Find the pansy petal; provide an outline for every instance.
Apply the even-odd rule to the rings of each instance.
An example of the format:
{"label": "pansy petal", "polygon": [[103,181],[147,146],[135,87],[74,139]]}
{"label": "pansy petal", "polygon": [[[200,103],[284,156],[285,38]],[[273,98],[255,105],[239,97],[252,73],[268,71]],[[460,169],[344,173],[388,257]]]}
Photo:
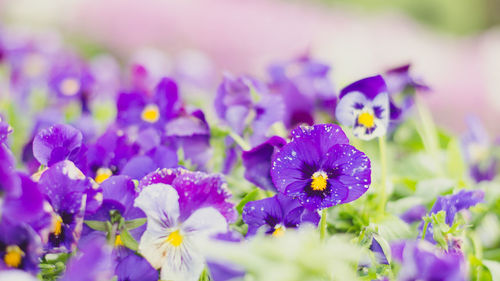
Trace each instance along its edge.
{"label": "pansy petal", "polygon": [[147,229],[156,232],[161,232],[161,230],[175,225],[179,217],[179,204],[178,202],[179,196],[176,190],[168,185],[159,183],[150,185],[144,188],[134,202],[134,206],[143,210],[147,217],[148,221]]}
{"label": "pansy petal", "polygon": [[199,235],[208,236],[227,231],[228,224],[226,220],[222,214],[214,208],[210,207],[202,208],[197,210],[189,216],[189,217],[183,224],[183,230],[191,235]]}
{"label": "pansy petal", "polygon": [[354,126],[356,117],[355,110],[360,110],[370,103],[364,95],[360,92],[350,92],[340,99],[337,105],[335,115],[337,120],[342,124],[350,127]]}
{"label": "pansy petal", "polygon": [[181,250],[177,251],[168,251],[167,257],[164,263],[161,268],[161,280],[178,281],[198,281],[199,278],[204,268],[205,261],[203,257],[199,252],[191,250],[190,252],[186,251]]}
{"label": "pansy petal", "polygon": [[276,197],[266,198],[261,200],[249,202],[245,205],[244,209],[242,214],[243,220],[248,226],[248,230],[247,235],[252,235],[256,234],[259,229],[264,226],[267,226],[266,232],[270,228],[274,227],[277,224],[283,223],[283,212],[281,207]]}

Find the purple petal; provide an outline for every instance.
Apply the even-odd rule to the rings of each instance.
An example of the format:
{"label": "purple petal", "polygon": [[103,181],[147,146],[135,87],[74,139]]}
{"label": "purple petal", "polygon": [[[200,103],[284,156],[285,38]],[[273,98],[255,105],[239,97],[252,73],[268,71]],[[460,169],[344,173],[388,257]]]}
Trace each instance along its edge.
{"label": "purple petal", "polygon": [[40,131],[33,141],[33,153],[36,159],[43,165],[50,166],[60,161],[67,159],[74,159],[79,152],[82,144],[82,136],[81,132],[69,125],[63,124],[58,124],[46,129]]}

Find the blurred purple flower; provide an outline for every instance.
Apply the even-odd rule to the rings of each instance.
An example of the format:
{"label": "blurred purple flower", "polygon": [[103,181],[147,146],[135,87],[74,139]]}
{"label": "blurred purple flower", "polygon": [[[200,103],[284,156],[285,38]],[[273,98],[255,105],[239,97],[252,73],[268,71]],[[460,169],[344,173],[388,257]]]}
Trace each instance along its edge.
{"label": "blurred purple flower", "polygon": [[78,245],[81,251],[69,260],[66,271],[62,277],[58,280],[65,281],[85,281],[108,280],[113,279],[115,264],[115,259],[112,253],[112,248],[106,244],[105,238],[97,237],[94,239],[85,241],[82,245]]}
{"label": "blurred purple flower", "polygon": [[468,280],[466,270],[466,266],[463,255],[455,253],[448,253],[436,248],[435,246],[425,241],[404,241],[391,244],[391,250],[393,259],[401,263],[401,267],[398,276],[397,280],[402,281],[424,280],[447,281],[463,281]]}
{"label": "blurred purple flower", "polygon": [[422,205],[417,205],[415,206],[410,208],[404,213],[400,216],[401,219],[407,223],[410,224],[414,222],[419,221],[426,215],[427,211],[426,207]]}
{"label": "blurred purple flower", "polygon": [[42,254],[41,243],[37,234],[26,224],[16,222],[5,219],[2,219],[0,223],[0,271],[11,269],[20,269],[35,274],[39,271],[38,264],[40,255]]}
{"label": "blurred purple flower", "polygon": [[272,164],[271,175],[274,183],[278,191],[290,197],[297,198],[302,205],[308,209],[322,209],[336,205],[350,202],[358,198],[367,191],[371,182],[371,172],[370,161],[364,153],[349,145],[349,141],[340,126],[332,124],[323,124],[310,127],[300,127],[292,131],[292,140],[276,153]]}
{"label": "blurred purple flower", "polygon": [[243,220],[248,226],[247,236],[252,236],[256,234],[261,230],[267,234],[270,234],[274,236],[282,236],[288,228],[297,228],[304,223],[309,223],[316,226],[319,223],[320,217],[317,211],[311,211],[306,209],[300,205],[299,201],[279,193],[273,197],[247,203],[242,212]]}
{"label": "blurred purple flower", "polygon": [[313,59],[307,55],[282,63],[273,64],[267,69],[271,79],[270,86],[271,90],[277,93],[282,97],[285,104],[285,111],[284,122],[287,128],[293,128],[303,123],[311,125],[315,122],[314,113],[316,109],[321,109],[333,116],[335,106],[337,99],[333,84],[329,77],[330,67],[322,62]]}
{"label": "blurred purple flower", "polygon": [[470,176],[477,182],[493,180],[498,173],[499,161],[492,153],[493,150],[496,145],[491,142],[489,135],[479,119],[475,116],[468,116],[466,122],[468,126],[468,130],[462,137],[461,141],[465,159],[469,167]]}
{"label": "blurred purple flower", "polygon": [[401,121],[404,115],[414,104],[414,93],[405,90],[410,89],[417,91],[429,91],[430,88],[417,78],[410,74],[410,64],[406,64],[386,71],[383,77],[386,83],[389,95],[390,111],[390,121]]}
{"label": "blurred purple flower", "polygon": [[[465,210],[479,203],[483,202],[484,198],[484,191],[480,190],[462,190],[457,193],[452,195],[443,196],[439,196],[430,211],[429,215],[437,213],[441,211],[445,211],[446,215],[445,222],[450,226],[452,226],[455,217],[458,212],[462,210]],[[433,236],[433,228],[432,224],[428,224],[427,228],[425,240],[430,242],[435,243]],[[424,224],[423,221],[419,228],[422,232]]]}
{"label": "blurred purple flower", "polygon": [[244,175],[246,179],[254,184],[258,187],[266,190],[277,191],[272,181],[271,174],[272,159],[276,152],[286,144],[286,140],[278,136],[275,136],[270,138],[265,142],[255,147],[248,151],[243,151],[242,156],[242,162],[245,169],[245,173]]}

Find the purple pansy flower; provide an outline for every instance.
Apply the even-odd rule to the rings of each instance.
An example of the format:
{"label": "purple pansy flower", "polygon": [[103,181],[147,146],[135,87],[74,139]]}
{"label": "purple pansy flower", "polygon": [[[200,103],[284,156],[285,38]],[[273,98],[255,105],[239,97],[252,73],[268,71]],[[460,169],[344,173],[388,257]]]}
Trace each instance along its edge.
{"label": "purple pansy flower", "polygon": [[165,127],[165,134],[162,143],[166,146],[177,151],[179,149],[183,149],[185,160],[189,160],[199,169],[203,169],[212,156],[212,151],[210,145],[210,129],[203,112],[200,110],[196,110],[189,112],[182,110],[177,117],[168,122]]}
{"label": "purple pansy flower", "polygon": [[227,188],[227,185],[220,174],[209,174],[201,172],[193,172],[180,168],[175,169],[162,169],[148,175],[139,182],[139,189],[141,190],[147,186],[152,184],[161,183],[172,186],[178,192],[180,211],[180,220],[184,220],[192,214],[196,210],[203,207],[213,207],[225,217],[228,223],[236,222],[237,214],[234,208],[234,204],[230,202],[231,194]]}
{"label": "purple pansy flower", "polygon": [[[452,195],[444,196],[439,196],[428,214],[435,214],[441,211],[445,211],[446,215],[445,222],[450,226],[452,226],[455,217],[458,212],[462,210],[465,210],[477,204],[482,202],[484,198],[484,191],[480,190],[462,190],[457,193]],[[435,243],[433,236],[433,228],[431,223],[427,227],[426,235],[425,239],[430,242]],[[421,231],[423,228],[423,221],[420,226]]]}
{"label": "purple pansy flower", "polygon": [[92,187],[91,183],[83,174],[72,162],[65,160],[54,165],[40,175],[39,186],[45,194],[54,211],[53,218],[52,230],[49,236],[49,242],[47,246],[48,250],[63,251],[69,251],[76,245],[81,233],[83,219],[85,211],[89,212],[96,209],[100,203],[99,196],[100,193]]}
{"label": "purple pansy flower", "polygon": [[299,201],[279,193],[273,197],[247,203],[242,212],[243,220],[248,226],[248,231],[247,236],[255,235],[260,229],[267,234],[271,234],[274,236],[279,236],[283,235],[287,228],[297,228],[304,223],[318,224],[320,217],[317,211],[311,211],[306,209],[300,205]]}
{"label": "purple pansy flower", "polygon": [[117,103],[117,124],[123,128],[134,125],[142,128],[149,127],[154,127],[163,132],[165,123],[177,115],[181,105],[180,103],[177,84],[171,78],[163,78],[157,85],[153,96],[149,96],[143,92],[121,93],[118,98]]}
{"label": "purple pansy flower", "polygon": [[400,216],[401,219],[407,223],[410,224],[414,222],[419,221],[426,215],[427,211],[426,207],[422,205],[417,205],[415,206],[410,208]]}
{"label": "purple pansy flower", "polygon": [[123,130],[120,129],[115,126],[110,126],[96,141],[95,143],[89,145],[87,156],[87,164],[89,172],[89,176],[93,177],[97,183],[101,183],[112,175],[120,174],[124,167],[130,159],[139,153],[140,145],[133,141],[132,137]]}
{"label": "purple pansy flower", "polygon": [[383,76],[387,86],[387,90],[389,94],[390,112],[390,121],[400,121],[402,117],[414,104],[414,94],[406,92],[408,88],[420,91],[428,91],[431,89],[421,81],[410,74],[410,63],[405,65],[388,70]]}
{"label": "purple pansy flower", "polygon": [[393,259],[399,261],[402,265],[398,275],[398,281],[428,280],[445,281],[463,281],[468,280],[467,277],[466,267],[463,255],[455,253],[447,252],[438,249],[433,245],[425,241],[408,241],[398,242],[391,245],[391,250]]}
{"label": "purple pansy flower", "polygon": [[0,271],[11,269],[21,269],[33,273],[37,273],[39,258],[42,252],[40,238],[33,230],[33,229],[26,224],[14,222],[4,218],[0,223]]}
{"label": "purple pansy flower", "polygon": [[269,67],[268,72],[271,78],[270,87],[273,91],[279,93],[283,98],[286,110],[284,118],[284,122],[288,129],[304,123],[310,125],[314,124],[314,110],[317,108],[325,110],[332,115],[337,99],[333,84],[329,77],[330,67],[322,62],[312,59],[309,55],[305,55],[296,59],[283,63],[274,64]]}
{"label": "purple pansy flower", "polygon": [[300,127],[292,131],[292,140],[281,149],[274,157],[271,172],[272,179],[278,191],[294,198],[298,198],[299,202],[308,209],[322,209],[336,205],[350,202],[358,198],[367,191],[371,182],[371,168],[369,159],[365,154],[348,144],[349,140],[338,125],[330,124],[323,124],[310,127]]}
{"label": "purple pansy flower", "polygon": [[[110,211],[117,211],[126,221],[146,217],[144,213],[140,209],[133,206],[134,201],[138,194],[136,190],[133,182],[129,177],[122,175],[117,176],[113,176],[104,181],[101,185],[103,198],[101,206],[97,209],[95,213],[91,214],[85,216],[85,220],[110,221]],[[128,231],[134,238],[139,239],[141,234],[145,231],[145,225]],[[90,230],[85,226],[83,231],[87,232]]]}
{"label": "purple pansy flower", "polygon": [[469,166],[470,175],[475,182],[486,181],[492,181],[498,172],[499,162],[491,153],[494,147],[486,130],[480,121],[476,116],[469,116],[466,120],[468,130],[462,137],[462,147],[465,159]]}
{"label": "purple pansy flower", "polygon": [[353,134],[357,137],[364,140],[368,140],[385,135],[388,127],[390,111],[389,110],[389,98],[386,84],[381,75],[365,78],[349,85],[341,91],[335,114],[338,121],[343,125],[348,126],[353,128]]}
{"label": "purple pansy flower", "polygon": [[88,112],[89,110],[88,105],[90,97],[93,92],[94,78],[85,62],[73,54],[67,53],[59,56],[54,60],[50,70],[49,79],[48,83],[51,91],[60,99],[65,99],[69,98],[74,99],[79,99],[81,103],[83,112]]}
{"label": "purple pansy flower", "polygon": [[[257,80],[247,76],[234,77],[228,74],[226,74],[218,89],[214,104],[218,117],[222,120],[238,135],[243,136],[249,134],[250,141],[253,145],[263,143],[268,137],[268,129],[275,123],[283,120],[284,112],[284,107],[282,97],[270,94],[268,88],[263,84]],[[229,173],[236,163],[240,149],[230,137],[226,141],[226,156],[223,171],[225,174]],[[253,119],[251,120],[252,126],[248,127],[249,118],[254,113]]]}
{"label": "purple pansy flower", "polygon": [[124,258],[120,258],[117,265],[115,269],[115,273],[117,277],[117,281],[157,281],[159,276],[158,271],[151,266],[151,265],[147,260],[131,251],[127,250],[128,254]]}
{"label": "purple pansy flower", "polygon": [[219,85],[214,103],[217,115],[220,119],[225,120],[228,124],[237,134],[241,135],[245,129],[246,123],[245,121],[253,105],[251,93],[252,80],[248,77],[243,76],[239,77],[234,77],[228,74],[225,74],[222,83]]}
{"label": "purple pansy flower", "polygon": [[33,154],[40,164],[47,166],[51,166],[55,163],[68,159],[74,162],[78,162],[81,156],[82,140],[82,135],[80,131],[69,125],[63,124],[58,124],[46,129],[42,130],[38,133],[33,142]]}
{"label": "purple pansy flower", "polygon": [[44,215],[44,198],[37,184],[31,180],[29,176],[21,173],[17,174],[21,189],[21,195],[16,196],[11,193],[6,193],[3,204],[0,211],[2,219],[8,219],[12,221],[30,223]]}
{"label": "purple pansy flower", "polygon": [[243,151],[242,156],[242,162],[245,169],[245,173],[244,175],[246,179],[262,189],[266,190],[277,191],[272,181],[271,173],[272,158],[277,151],[286,144],[286,140],[278,136],[273,136],[265,142],[255,147],[248,151]]}
{"label": "purple pansy flower", "polygon": [[[182,194],[189,196],[195,190],[187,188],[179,192],[170,185],[162,183],[154,183],[144,187],[134,205],[142,209],[147,214],[147,228],[140,240],[139,251],[150,263],[156,269],[161,268],[161,279],[177,281],[197,281],[204,267],[205,262],[203,256],[200,252],[197,244],[205,242],[212,235],[228,231],[228,225],[225,217],[215,207],[200,205],[186,215],[182,215],[185,202],[181,198]],[[201,189],[204,186],[196,186]]]}
{"label": "purple pansy flower", "polygon": [[100,237],[95,237],[95,239],[87,240],[83,245],[79,245],[80,252],[69,260],[66,271],[63,276],[58,280],[62,281],[84,281],[109,280],[114,276],[115,259],[112,253],[112,248],[106,244],[105,238]]}

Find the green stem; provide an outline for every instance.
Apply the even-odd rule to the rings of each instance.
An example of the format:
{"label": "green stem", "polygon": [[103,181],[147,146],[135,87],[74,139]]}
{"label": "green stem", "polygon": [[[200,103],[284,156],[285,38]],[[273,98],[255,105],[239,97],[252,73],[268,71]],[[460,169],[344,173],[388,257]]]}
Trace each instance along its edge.
{"label": "green stem", "polygon": [[381,181],[379,193],[380,200],[378,212],[379,216],[382,218],[385,213],[385,207],[387,199],[386,189],[387,181],[387,153],[385,137],[383,136],[379,138],[379,148],[381,163]]}
{"label": "green stem", "polygon": [[327,220],[326,222],[327,214],[327,208],[323,209],[322,211],[320,223],[320,239],[323,240],[325,239],[327,228]]}
{"label": "green stem", "polygon": [[421,240],[425,240],[427,230],[429,222],[430,221],[425,220],[424,226],[423,227],[422,236]]}
{"label": "green stem", "polygon": [[236,132],[231,131],[230,130],[229,135],[243,150],[250,150],[251,148],[242,137],[235,133]]}

